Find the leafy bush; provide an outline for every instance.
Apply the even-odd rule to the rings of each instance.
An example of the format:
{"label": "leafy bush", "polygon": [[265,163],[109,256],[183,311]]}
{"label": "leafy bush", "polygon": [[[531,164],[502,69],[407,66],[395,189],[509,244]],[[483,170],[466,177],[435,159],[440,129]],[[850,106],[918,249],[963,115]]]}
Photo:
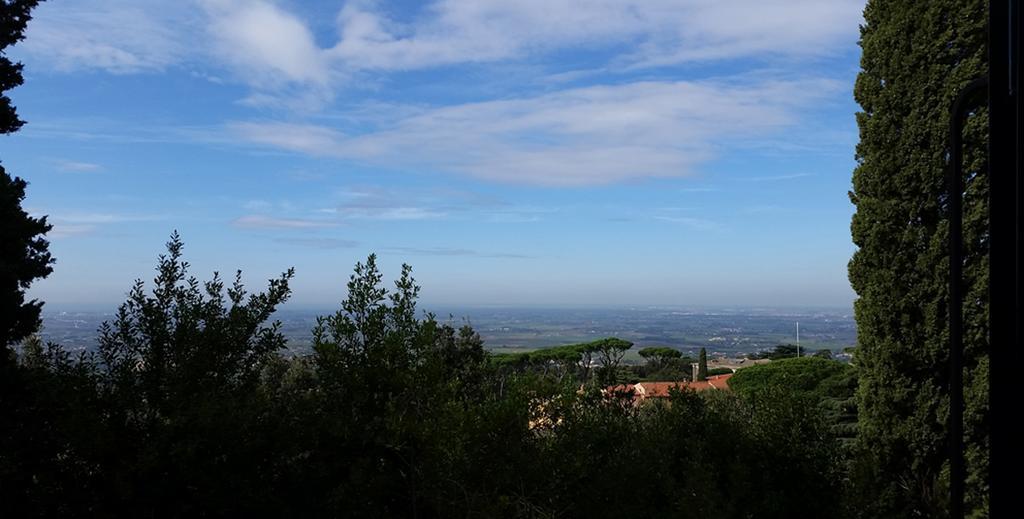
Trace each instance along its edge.
{"label": "leafy bush", "polygon": [[712,368],[708,370],[707,374],[709,377],[719,375],[729,374],[733,373],[733,370],[729,368]]}
{"label": "leafy bush", "polygon": [[[0,453],[0,489],[5,515],[20,516],[337,516],[606,517],[704,515],[720,517],[832,517],[839,513],[838,453],[822,414],[796,394],[776,386],[745,398],[726,392],[674,391],[669,401],[640,406],[602,392],[603,376],[622,377],[618,362],[631,343],[613,338],[521,355],[488,357],[474,330],[415,313],[419,288],[405,265],[392,290],[385,289],[373,255],[356,267],[340,310],[317,321],[313,355],[287,358],[278,353],[285,344],[275,323],[266,324],[277,305],[287,299],[290,270],[271,282],[266,293],[247,295],[238,280],[226,290],[217,277],[203,285],[188,277],[180,240],[173,235],[150,295],[138,281],[114,320],[103,326],[98,355],[73,357],[58,346],[33,344],[18,367],[19,400],[4,429],[10,448]],[[592,384],[581,384],[580,373],[536,366],[580,365],[589,354],[601,363]]]}

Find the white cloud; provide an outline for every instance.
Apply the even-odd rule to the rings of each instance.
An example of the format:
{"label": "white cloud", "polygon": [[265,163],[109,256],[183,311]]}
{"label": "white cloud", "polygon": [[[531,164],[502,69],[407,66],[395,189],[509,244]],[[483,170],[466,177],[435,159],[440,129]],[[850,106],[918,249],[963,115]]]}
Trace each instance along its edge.
{"label": "white cloud", "polygon": [[317,155],[326,154],[325,150],[329,150],[345,139],[345,135],[332,129],[315,125],[274,122],[237,122],[229,124],[229,129],[251,141],[263,144],[269,144],[286,150]]}
{"label": "white cloud", "polygon": [[342,219],[363,220],[378,220],[389,221],[437,219],[446,217],[449,210],[459,210],[452,206],[449,199],[468,196],[460,192],[426,192],[394,189],[376,186],[364,186],[366,187],[351,188],[339,193],[344,200],[336,207],[320,210],[323,212],[336,215]]}
{"label": "white cloud", "polygon": [[676,216],[656,215],[655,219],[672,223],[683,225],[692,229],[703,231],[715,230],[721,228],[721,225],[716,222],[701,218]]}
{"label": "white cloud", "polygon": [[351,248],[360,244],[357,241],[325,237],[294,237],[290,238],[277,238],[274,241],[291,245],[297,245],[314,248],[323,249],[328,249]]}
{"label": "white cloud", "polygon": [[335,30],[316,35],[312,21],[301,17],[283,3],[271,0],[94,0],[88,3],[44,2],[37,10],[21,47],[59,70],[99,69],[117,73],[156,71],[183,64],[201,68],[190,73],[221,79],[217,69],[229,68],[238,80],[253,87],[255,92],[243,100],[246,104],[310,109],[327,102],[354,72],[418,69],[455,64],[523,60],[567,49],[587,49],[607,52],[611,60],[602,69],[615,70],[689,62],[755,57],[801,57],[825,54],[855,41],[864,0],[522,0],[510,1],[438,0],[424,4],[419,10],[391,17],[383,3],[353,0],[338,9]]}
{"label": "white cloud", "polygon": [[105,226],[113,224],[163,220],[164,216],[152,215],[104,213],[90,212],[64,212],[50,213],[34,209],[30,211],[33,217],[47,216],[47,221],[53,225],[53,229],[46,236],[53,239],[60,239],[77,236],[91,234],[98,231]]}
{"label": "white cloud", "polygon": [[73,212],[71,213],[56,213],[49,216],[55,221],[79,224],[103,224],[132,222],[151,221],[155,221],[163,219],[161,216],[145,215],[115,214],[109,213],[91,213]]}
{"label": "white cloud", "polygon": [[41,59],[55,69],[66,71],[89,69],[100,69],[115,73],[130,73],[159,71],[182,61],[191,51],[187,45],[189,28],[195,26],[194,18],[187,8],[187,4],[160,0],[96,0],[92,2],[43,2],[35,11],[26,31],[26,40],[15,48]]}
{"label": "white cloud", "polygon": [[63,239],[78,236],[92,234],[96,229],[96,225],[80,224],[72,224],[56,222],[57,223],[53,223],[53,228],[47,233],[46,237],[52,239]]}
{"label": "white cloud", "polygon": [[278,87],[293,83],[325,86],[330,76],[330,71],[323,52],[317,45],[312,32],[303,21],[271,2],[255,0],[208,0],[201,3],[209,17],[208,31],[216,45],[216,52],[219,57],[240,70],[250,83]]}
{"label": "white cloud", "polygon": [[855,40],[864,0],[629,0],[533,0],[499,1],[442,0],[430,3],[416,19],[403,23],[387,16],[377,2],[359,1],[346,3],[338,19],[341,41],[330,51],[350,67],[364,69],[406,69],[458,63],[521,58],[530,54],[568,47],[614,48],[618,44],[639,49],[622,56],[625,66],[648,66],[764,55],[812,55],[827,52],[836,44]]}
{"label": "white cloud", "polygon": [[796,122],[798,109],[837,90],[837,85],[825,80],[736,82],[646,82],[572,89],[528,98],[472,103],[429,109],[396,108],[392,120],[377,118],[366,123],[373,129],[352,135],[326,126],[275,122],[240,122],[231,124],[229,129],[246,141],[307,154],[326,156],[412,170],[429,169],[466,174],[489,180],[546,185],[584,185],[609,183],[641,178],[686,176],[692,172],[695,165],[712,157],[721,143],[730,139],[760,137]]}
{"label": "white cloud", "polygon": [[743,214],[761,215],[765,215],[783,213],[792,211],[793,207],[786,206],[775,204],[766,204],[760,205],[749,206],[742,209]]}
{"label": "white cloud", "polygon": [[87,3],[44,2],[36,11],[26,33],[26,41],[16,48],[54,69],[67,72],[96,69],[118,74],[162,71],[172,67],[188,65],[190,75],[220,83],[224,81],[218,74],[196,69],[228,69],[235,72],[234,78],[266,93],[256,93],[246,100],[250,104],[267,104],[283,93],[307,103],[328,98],[327,86],[331,71],[324,51],[318,48],[306,23],[270,1],[252,0],[191,0],[171,2],[160,0],[95,0]]}
{"label": "white cloud", "polygon": [[247,215],[238,218],[232,222],[233,225],[244,228],[265,229],[310,229],[330,227],[336,227],[338,223],[329,221],[293,218],[279,218],[262,215]]}
{"label": "white cloud", "polygon": [[378,220],[391,221],[436,219],[445,217],[446,213],[427,208],[403,206],[401,207],[382,207],[378,208],[362,207],[344,207],[324,210],[332,214],[336,214],[345,219],[364,220]]}
{"label": "white cloud", "polygon": [[85,172],[95,172],[102,169],[101,165],[94,163],[78,161],[64,160],[58,160],[55,165],[58,170],[64,172],[80,173]]}
{"label": "white cloud", "polygon": [[789,180],[814,176],[810,173],[794,173],[792,174],[787,174],[767,176],[755,177],[750,178],[751,181],[758,182],[771,182]]}
{"label": "white cloud", "polygon": [[470,257],[492,258],[509,259],[525,259],[534,258],[531,256],[517,253],[497,252],[479,252],[471,249],[442,247],[386,247],[381,252],[394,254],[420,256],[447,256]]}

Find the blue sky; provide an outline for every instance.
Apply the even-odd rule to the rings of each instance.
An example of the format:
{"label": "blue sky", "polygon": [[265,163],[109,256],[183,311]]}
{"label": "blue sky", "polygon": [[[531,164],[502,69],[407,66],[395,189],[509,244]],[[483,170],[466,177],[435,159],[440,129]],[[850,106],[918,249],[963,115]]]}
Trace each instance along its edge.
{"label": "blue sky", "polygon": [[332,306],[342,299],[352,264],[376,251],[386,275],[394,276],[403,261],[412,264],[426,304],[580,305],[585,304],[848,306],[853,300],[845,269],[851,253],[849,188],[857,137],[851,88],[859,65],[858,31],[864,1],[829,0],[437,1],[426,2],[221,0],[172,2],[144,0],[48,0],[37,9],[25,40],[8,53],[25,64],[26,84],[10,93],[27,126],[0,141],[0,157],[8,171],[29,180],[27,210],[51,217],[55,272],[30,290],[51,306],[118,303],[135,278],[151,279],[156,258],[174,228],[182,234],[193,273],[202,279],[241,268],[252,289],[291,265],[297,269],[292,306]]}

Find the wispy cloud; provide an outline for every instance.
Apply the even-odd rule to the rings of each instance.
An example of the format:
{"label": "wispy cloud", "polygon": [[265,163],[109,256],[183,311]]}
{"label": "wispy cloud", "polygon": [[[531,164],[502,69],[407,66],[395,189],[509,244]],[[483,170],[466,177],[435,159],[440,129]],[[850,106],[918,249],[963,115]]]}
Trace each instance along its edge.
{"label": "wispy cloud", "polygon": [[337,194],[340,199],[336,206],[318,210],[324,214],[330,214],[346,220],[424,220],[439,219],[479,212],[490,214],[493,209],[501,210],[510,209],[504,201],[493,197],[470,191],[454,189],[415,189],[372,186],[349,187]]}
{"label": "wispy cloud", "polygon": [[420,207],[342,207],[321,209],[322,213],[335,214],[344,219],[363,220],[419,220],[436,219],[445,217],[446,213]]}
{"label": "wispy cloud", "polygon": [[56,221],[60,221],[78,224],[101,224],[152,221],[157,221],[165,219],[166,217],[158,215],[126,214],[91,212],[58,212],[50,215],[50,218]]}
{"label": "wispy cloud", "polygon": [[46,235],[52,239],[59,239],[92,234],[100,231],[106,226],[123,223],[155,221],[163,220],[167,217],[160,215],[127,214],[92,212],[50,212],[34,209],[29,212],[36,217],[47,216],[48,222],[52,224],[54,228]]}
{"label": "wispy cloud", "polygon": [[175,67],[188,68],[191,76],[218,83],[224,83],[223,72],[234,81],[251,86],[256,92],[247,99],[250,104],[267,104],[268,100],[291,98],[287,104],[298,105],[303,101],[314,104],[330,98],[329,78],[336,73],[325,60],[327,53],[316,45],[308,24],[272,1],[258,0],[189,0],[177,2],[158,0],[92,0],[88,4],[44,3],[35,11],[24,43],[18,47],[52,69],[68,72],[93,69],[119,74],[160,72]]}
{"label": "wispy cloud", "polygon": [[761,215],[782,213],[792,211],[792,207],[790,207],[774,204],[768,204],[766,205],[756,205],[747,207],[741,210],[745,214]]}
{"label": "wispy cloud", "polygon": [[101,165],[95,163],[66,160],[57,160],[55,163],[56,168],[60,171],[65,172],[79,173],[86,172],[95,172],[103,169]]}
{"label": "wispy cloud", "polygon": [[341,201],[338,205],[320,210],[321,213],[336,215],[338,218],[352,220],[380,220],[389,221],[438,219],[446,216],[447,212],[438,202],[415,192],[400,192],[394,189],[377,186],[365,186],[343,190],[340,194]]}
{"label": "wispy cloud", "polygon": [[403,23],[389,16],[375,2],[355,1],[346,4],[339,17],[341,39],[329,52],[348,67],[370,69],[409,69],[457,63],[507,60],[566,47],[609,47],[627,42],[640,50],[621,55],[615,63],[629,67],[670,65],[675,63],[765,55],[811,55],[820,53],[856,34],[856,23],[864,2],[856,0],[834,0],[826,3],[814,0],[735,0],[727,2],[692,0],[585,1],[575,0],[522,0],[514,2],[469,2],[454,0],[441,0],[430,3],[415,20]]}
{"label": "wispy cloud", "polygon": [[417,247],[389,247],[381,249],[381,252],[402,255],[425,256],[451,256],[492,258],[507,259],[526,259],[531,258],[533,256],[515,253],[491,252],[480,252],[469,249],[458,248],[436,247],[421,248]]}
{"label": "wispy cloud", "polygon": [[864,0],[735,0],[715,3],[704,0],[522,0],[511,2],[470,2],[459,0],[435,0],[407,10],[400,19],[388,14],[395,11],[375,1],[352,0],[337,9],[335,30],[326,30],[282,3],[269,0],[198,0],[175,2],[156,0],[95,0],[85,4],[44,3],[37,9],[23,48],[58,70],[100,69],[119,74],[161,71],[175,66],[188,67],[198,76],[222,79],[223,72],[254,90],[244,100],[247,104],[312,108],[329,100],[361,74],[422,69],[453,65],[506,62],[542,57],[568,48],[601,50],[611,56],[599,69],[611,72],[692,62],[749,58],[800,57],[824,55],[855,38]]}
{"label": "wispy cloud", "polygon": [[88,3],[44,2],[36,10],[26,32],[26,41],[18,47],[48,63],[57,70],[68,71],[87,69],[99,69],[118,74],[160,71],[183,61],[189,55],[188,34],[196,23],[186,2],[167,2],[160,0],[96,0]]}
{"label": "wispy cloud", "polygon": [[797,121],[796,109],[837,89],[831,81],[814,79],[799,81],[764,81],[642,82],[619,85],[578,88],[526,98],[464,104],[416,111],[400,110],[394,120],[377,123],[372,129],[352,134],[327,126],[268,121],[231,123],[228,128],[243,140],[286,150],[401,168],[428,168],[505,182],[560,186],[603,184],[641,178],[688,176],[696,165],[713,157],[721,140],[770,133]]}
{"label": "wispy cloud", "polygon": [[281,243],[321,249],[331,249],[352,248],[358,246],[359,242],[352,240],[324,237],[287,237],[285,238],[276,238],[274,241]]}
{"label": "wispy cloud", "polygon": [[770,176],[752,177],[748,179],[755,182],[770,182],[790,180],[814,176],[810,173],[796,173],[792,174],[787,174]]}
{"label": "wispy cloud", "polygon": [[74,224],[58,222],[53,222],[53,228],[46,234],[47,238],[54,239],[62,239],[79,236],[91,234],[96,230],[97,225],[79,224]]}
{"label": "wispy cloud", "polygon": [[655,215],[655,219],[685,226],[695,230],[706,231],[721,229],[722,225],[716,222],[700,218],[679,216],[661,215]]}
{"label": "wispy cloud", "polygon": [[242,228],[261,229],[311,229],[333,227],[340,225],[339,223],[330,221],[298,218],[281,218],[262,215],[246,215],[235,219],[232,223],[234,226]]}
{"label": "wispy cloud", "polygon": [[512,206],[510,207],[493,209],[493,210],[484,211],[483,214],[487,221],[495,223],[531,223],[544,221],[546,216],[553,214],[558,213],[560,209],[554,208],[527,206]]}

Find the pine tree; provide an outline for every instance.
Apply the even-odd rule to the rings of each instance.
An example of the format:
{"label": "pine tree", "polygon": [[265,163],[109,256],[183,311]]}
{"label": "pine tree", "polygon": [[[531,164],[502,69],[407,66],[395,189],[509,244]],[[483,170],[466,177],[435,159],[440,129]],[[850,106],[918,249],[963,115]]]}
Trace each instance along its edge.
{"label": "pine tree", "polygon": [[48,242],[41,236],[53,227],[46,222],[46,218],[32,218],[21,207],[21,202],[24,198],[26,182],[18,177],[11,178],[0,165],[0,223],[0,277],[0,348],[17,343],[35,331],[39,327],[42,303],[34,300],[25,302],[25,291],[33,280],[45,277],[52,272],[53,259],[48,251]]}
{"label": "pine tree", "polygon": [[[945,181],[950,105],[966,84],[987,72],[986,28],[987,2],[980,0],[940,0],[922,3],[869,0],[861,32],[862,60],[854,94],[863,110],[856,115],[860,133],[851,197],[856,209],[851,226],[853,241],[858,247],[849,265],[849,279],[859,298],[854,305],[858,331],[860,461],[859,476],[865,484],[863,513],[873,517],[938,516],[948,507],[947,441],[948,391],[948,214]],[[968,509],[985,515],[987,507],[987,240],[986,113],[981,109],[970,118],[965,132],[964,265],[966,437],[968,446]]]}
{"label": "pine tree", "polygon": [[[25,291],[34,280],[46,277],[52,270],[53,260],[48,251],[48,242],[41,237],[52,228],[44,218],[33,218],[22,209],[21,203],[25,196],[26,182],[18,177],[11,177],[0,165],[0,348],[19,342],[37,329],[40,323],[41,301],[25,301]],[[8,134],[18,130],[24,124],[5,92],[22,84],[22,63],[12,63],[6,56],[6,48],[25,38],[23,34],[30,17],[31,9],[38,5],[38,0],[0,1],[0,134]],[[10,353],[5,351],[0,354],[0,364],[10,359]]]}

